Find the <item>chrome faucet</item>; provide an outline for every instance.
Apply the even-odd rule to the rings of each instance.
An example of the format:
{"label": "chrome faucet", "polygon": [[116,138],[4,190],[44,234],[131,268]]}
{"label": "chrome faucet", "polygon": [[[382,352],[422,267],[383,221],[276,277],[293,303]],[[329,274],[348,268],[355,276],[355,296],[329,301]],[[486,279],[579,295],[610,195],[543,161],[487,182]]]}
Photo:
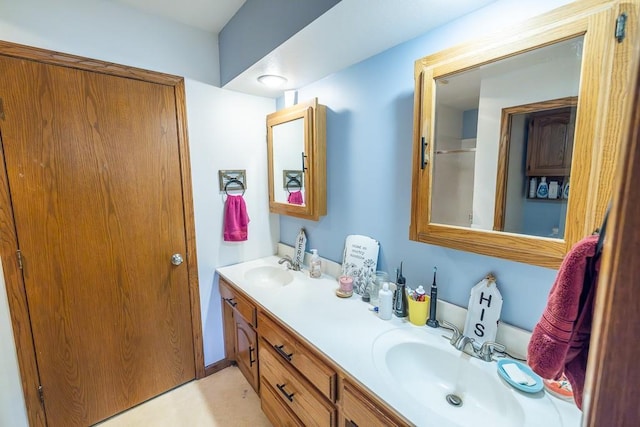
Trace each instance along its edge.
{"label": "chrome faucet", "polygon": [[477,353],[477,357],[484,361],[488,362],[492,361],[492,356],[494,352],[504,353],[506,350],[505,346],[496,342],[486,341],[482,345]]}
{"label": "chrome faucet", "polygon": [[452,335],[449,339],[450,344],[458,350],[464,352],[467,346],[471,343],[471,350],[470,354],[484,361],[490,362],[494,352],[504,353],[506,349],[504,345],[494,342],[487,341],[482,344],[478,351],[473,344],[475,340],[462,334],[458,328],[453,324],[444,320],[440,322],[441,326],[452,331]]}
{"label": "chrome faucet", "polygon": [[[441,325],[447,329],[451,329],[453,333],[452,336],[449,340],[451,345],[455,347],[457,350],[464,351],[467,345],[474,343],[474,339],[466,336],[462,334],[458,328],[453,324],[449,322],[442,320]],[[474,351],[475,354],[475,348]]]}
{"label": "chrome faucet", "polygon": [[286,262],[287,264],[287,268],[295,271],[299,271],[301,270],[301,266],[297,263],[292,260],[290,256],[286,255],[285,256],[281,258],[278,262],[278,264],[282,264]]}
{"label": "chrome faucet", "polygon": [[464,351],[467,346],[467,345],[471,345],[472,351],[473,351],[473,355],[475,355],[475,349],[473,346],[474,338],[471,338],[461,334],[455,345],[453,346],[458,350],[464,352]]}

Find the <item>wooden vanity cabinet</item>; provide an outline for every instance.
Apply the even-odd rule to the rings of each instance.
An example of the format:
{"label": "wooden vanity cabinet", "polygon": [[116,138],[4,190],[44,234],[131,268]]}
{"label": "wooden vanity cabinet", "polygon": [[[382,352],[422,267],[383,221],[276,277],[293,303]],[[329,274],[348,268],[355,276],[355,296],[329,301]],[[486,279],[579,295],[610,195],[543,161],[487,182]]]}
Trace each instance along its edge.
{"label": "wooden vanity cabinet", "polygon": [[260,396],[262,410],[274,426],[362,426],[407,426],[411,425],[382,401],[362,387],[346,372],[293,330],[259,307],[258,303],[247,297],[232,284],[220,278],[220,290],[223,308],[226,358],[235,362]]}
{"label": "wooden vanity cabinet", "polygon": [[258,338],[255,329],[257,325],[256,306],[240,294],[221,278],[219,284],[222,299],[225,352],[225,356],[228,360],[237,362],[238,367],[256,392],[259,392],[258,360]]}

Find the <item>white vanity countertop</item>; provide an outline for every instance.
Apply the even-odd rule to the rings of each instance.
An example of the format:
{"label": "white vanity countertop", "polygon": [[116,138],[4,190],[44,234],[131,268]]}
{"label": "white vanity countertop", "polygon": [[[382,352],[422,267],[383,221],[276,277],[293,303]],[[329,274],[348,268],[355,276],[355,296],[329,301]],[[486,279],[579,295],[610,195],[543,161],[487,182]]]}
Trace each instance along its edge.
{"label": "white vanity countertop", "polygon": [[[376,367],[372,350],[376,338],[385,332],[399,328],[416,328],[435,335],[449,346],[448,341],[439,337],[444,334],[450,337],[450,332],[440,328],[418,327],[394,316],[388,321],[379,319],[370,304],[363,302],[356,293],[350,298],[339,298],[334,294],[338,284],[335,278],[325,275],[318,279],[310,279],[307,271],[289,271],[295,278],[290,284],[276,288],[268,288],[249,284],[245,278],[246,271],[261,266],[277,266],[278,257],[272,256],[216,269],[220,275],[244,291],[273,315],[297,332],[329,358],[410,421],[421,426],[464,426],[443,418],[429,409],[415,404],[400,391],[389,386]],[[543,393],[528,395],[511,388],[508,384],[504,383],[527,411],[556,412],[562,421],[560,426],[573,427],[579,425],[581,413],[573,403],[567,403]],[[476,360],[472,361],[497,376],[496,364]],[[526,426],[556,427],[542,417],[536,417],[540,422],[531,423],[531,416]],[[428,365],[429,360],[423,362]]]}

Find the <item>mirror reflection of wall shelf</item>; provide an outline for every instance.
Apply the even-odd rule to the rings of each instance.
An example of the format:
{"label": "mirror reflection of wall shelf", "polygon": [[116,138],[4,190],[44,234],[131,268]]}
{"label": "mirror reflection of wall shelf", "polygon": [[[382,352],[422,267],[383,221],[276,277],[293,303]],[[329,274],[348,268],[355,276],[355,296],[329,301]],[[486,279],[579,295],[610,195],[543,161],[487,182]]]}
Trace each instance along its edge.
{"label": "mirror reflection of wall shelf", "polygon": [[220,192],[224,192],[228,194],[231,192],[240,192],[244,193],[246,189],[246,170],[219,170],[218,174],[219,176],[219,188]]}
{"label": "mirror reflection of wall shelf", "polygon": [[[565,6],[496,34],[419,59],[415,64],[413,185],[410,236],[414,240],[557,269],[571,245],[595,231],[610,200],[618,151],[625,138],[623,120],[629,113],[637,53],[633,48],[638,39],[630,30],[620,44],[612,35],[618,15],[622,13],[635,17],[638,5],[614,1],[583,0]],[[552,193],[557,199],[528,198],[531,177],[542,180],[553,183]],[[505,121],[503,111],[524,106],[531,110]],[[571,197],[563,197],[567,188],[571,181]],[[506,133],[505,122],[514,130]]]}
{"label": "mirror reflection of wall shelf", "polygon": [[[317,103],[317,98],[297,104],[267,115],[268,175],[269,183],[269,204],[271,212],[313,220],[317,220],[326,213],[326,107]],[[282,184],[278,177],[283,176]],[[294,192],[296,197],[291,197]],[[297,182],[301,183],[296,187]]]}

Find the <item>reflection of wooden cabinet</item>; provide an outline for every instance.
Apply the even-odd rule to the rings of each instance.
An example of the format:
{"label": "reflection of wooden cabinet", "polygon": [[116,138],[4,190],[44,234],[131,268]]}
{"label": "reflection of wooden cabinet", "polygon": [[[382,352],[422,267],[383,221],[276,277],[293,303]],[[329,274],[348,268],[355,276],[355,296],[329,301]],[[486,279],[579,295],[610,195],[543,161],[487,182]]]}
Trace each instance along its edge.
{"label": "reflection of wooden cabinet", "polygon": [[527,147],[527,176],[570,176],[575,120],[575,108],[568,107],[532,114],[530,120]]}
{"label": "reflection of wooden cabinet", "polygon": [[257,354],[257,335],[254,329],[256,325],[256,308],[251,302],[242,296],[225,281],[220,278],[220,291],[223,302],[223,316],[225,351],[225,356],[228,360],[235,361],[242,372],[257,393],[259,389]]}

